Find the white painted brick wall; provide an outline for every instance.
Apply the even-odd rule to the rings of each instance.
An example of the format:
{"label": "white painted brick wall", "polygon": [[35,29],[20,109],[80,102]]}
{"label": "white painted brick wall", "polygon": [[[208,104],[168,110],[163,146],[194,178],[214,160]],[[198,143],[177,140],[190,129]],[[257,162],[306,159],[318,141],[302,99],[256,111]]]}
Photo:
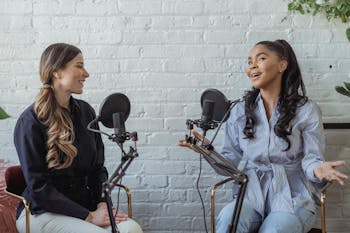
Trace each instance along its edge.
{"label": "white painted brick wall", "polygon": [[[139,131],[139,157],[132,163],[124,180],[133,192],[134,216],[142,225],[146,233],[165,233],[170,232],[183,233],[204,232],[201,208],[195,185],[199,167],[198,156],[184,149],[176,147],[176,142],[186,134],[185,119],[198,118],[200,114],[199,97],[205,88],[218,88],[231,99],[239,98],[250,85],[249,80],[245,77],[246,55],[253,44],[261,40],[284,38],[295,48],[303,73],[308,95],[321,106],[325,122],[350,122],[350,100],[334,91],[334,86],[350,80],[350,45],[345,36],[345,30],[350,24],[345,25],[338,22],[329,22],[321,16],[293,15],[281,22],[282,18],[288,15],[287,1],[231,0],[68,0],[49,1],[29,0],[1,0],[0,5],[0,105],[10,113],[12,118],[0,122],[0,156],[11,164],[19,163],[13,144],[13,130],[16,120],[25,107],[32,103],[39,88],[38,65],[41,53],[50,43],[59,42],[73,43],[82,49],[90,75],[86,83],[85,92],[80,97],[91,103],[97,111],[100,103],[109,93],[120,92],[127,94],[132,104],[130,117],[126,125],[128,131]],[[327,205],[328,233],[349,232],[350,191],[348,182],[344,189],[335,185],[329,189]],[[350,163],[350,130],[327,130],[327,160],[343,159]],[[221,178],[204,162],[200,185],[209,215],[209,187]],[[106,165],[111,173],[119,165],[120,153],[116,146],[104,138],[106,149]],[[217,210],[221,208],[231,197],[230,186],[218,191]],[[350,165],[342,170],[350,174]],[[218,146],[222,135],[217,140]]]}

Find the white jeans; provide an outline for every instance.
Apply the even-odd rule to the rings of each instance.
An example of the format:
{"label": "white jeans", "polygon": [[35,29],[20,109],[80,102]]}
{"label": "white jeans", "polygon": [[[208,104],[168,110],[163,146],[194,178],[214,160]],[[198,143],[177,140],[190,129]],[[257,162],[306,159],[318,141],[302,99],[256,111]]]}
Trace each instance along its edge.
{"label": "white jeans", "polygon": [[[46,213],[35,215],[30,215],[30,229],[32,233],[95,233],[111,233],[111,227],[103,228],[100,227],[78,218],[46,212]],[[116,225],[121,233],[142,233],[142,230],[138,223],[131,219],[126,220]],[[16,220],[16,225],[19,233],[25,233],[25,211],[22,212],[17,221]]]}

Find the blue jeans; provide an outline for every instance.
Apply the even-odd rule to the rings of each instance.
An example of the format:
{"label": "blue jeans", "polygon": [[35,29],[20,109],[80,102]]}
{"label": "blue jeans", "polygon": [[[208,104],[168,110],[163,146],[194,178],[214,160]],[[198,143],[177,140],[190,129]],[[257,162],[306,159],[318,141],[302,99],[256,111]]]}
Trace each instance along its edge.
{"label": "blue jeans", "polygon": [[[295,213],[283,212],[270,212],[263,220],[261,215],[253,209],[249,203],[243,202],[236,233],[305,233],[309,231],[312,227],[315,221],[316,217],[314,213],[310,211],[303,208],[298,208]],[[224,207],[219,214],[217,218],[216,225],[216,233],[227,233],[228,229],[228,225],[231,224],[232,216],[234,208],[235,200]]]}

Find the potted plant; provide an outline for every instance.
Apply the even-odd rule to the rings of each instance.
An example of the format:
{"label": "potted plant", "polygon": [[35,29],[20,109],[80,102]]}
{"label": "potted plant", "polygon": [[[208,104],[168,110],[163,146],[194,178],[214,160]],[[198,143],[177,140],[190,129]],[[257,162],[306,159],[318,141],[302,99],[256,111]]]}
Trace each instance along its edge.
{"label": "potted plant", "polygon": [[344,87],[342,86],[336,86],[335,89],[337,92],[343,95],[350,97],[350,83],[344,82]]}

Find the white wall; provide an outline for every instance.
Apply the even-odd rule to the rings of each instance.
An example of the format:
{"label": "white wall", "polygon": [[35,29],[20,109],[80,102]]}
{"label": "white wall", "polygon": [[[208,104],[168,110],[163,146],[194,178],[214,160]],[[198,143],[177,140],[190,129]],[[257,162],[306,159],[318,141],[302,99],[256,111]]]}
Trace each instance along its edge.
{"label": "white wall", "polygon": [[[32,103],[39,88],[38,64],[41,53],[50,43],[59,42],[73,43],[82,49],[90,75],[86,83],[84,94],[79,97],[91,103],[97,109],[104,97],[113,92],[127,93],[132,105],[131,115],[126,125],[129,131],[137,130],[139,134],[139,157],[133,162],[124,181],[132,189],[134,215],[147,233],[176,232],[180,233],[203,232],[203,220],[199,199],[194,186],[199,168],[198,156],[175,146],[178,139],[183,138],[186,132],[185,119],[198,118],[200,114],[199,98],[203,90],[210,88],[220,89],[231,99],[239,98],[250,85],[249,80],[245,77],[246,57],[250,47],[258,41],[283,38],[289,41],[295,49],[303,73],[308,95],[322,107],[325,122],[350,122],[350,99],[335,93],[334,86],[350,80],[350,45],[345,36],[346,25],[339,22],[328,22],[325,18],[296,15],[288,16],[287,1],[231,0],[64,0],[51,1],[30,0],[1,0],[0,5],[0,105],[12,115],[11,119],[0,121],[0,156],[12,164],[19,163],[13,144],[13,129],[17,118],[26,106]],[[328,232],[349,232],[350,192],[348,183],[345,188],[331,187],[327,206]],[[327,131],[327,159],[341,158],[350,161],[350,130]],[[104,138],[106,146],[106,165],[111,172],[116,168],[120,160],[118,148]],[[210,185],[220,179],[205,162],[200,186],[203,193],[208,191]],[[218,200],[218,208],[231,197],[228,187]],[[205,193],[205,200],[209,209],[208,193]],[[287,15],[287,20],[280,22]],[[349,166],[346,171],[350,173]]]}

